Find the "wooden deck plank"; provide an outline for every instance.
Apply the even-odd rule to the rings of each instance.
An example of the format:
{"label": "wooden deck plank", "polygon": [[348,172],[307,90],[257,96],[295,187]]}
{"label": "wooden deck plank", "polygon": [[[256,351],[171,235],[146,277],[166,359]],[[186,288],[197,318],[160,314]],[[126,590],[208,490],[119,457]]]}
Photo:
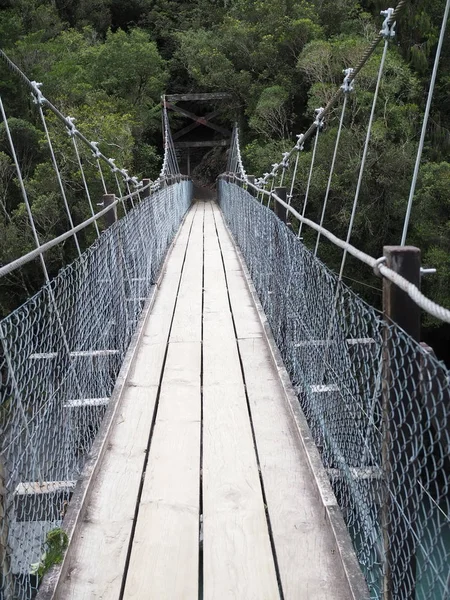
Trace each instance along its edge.
{"label": "wooden deck plank", "polygon": [[153,435],[127,576],[124,599],[168,600],[198,598],[200,438],[200,366],[201,342],[170,344],[157,418]]}
{"label": "wooden deck plank", "polygon": [[171,341],[178,342],[201,341],[202,298],[203,254],[203,224],[204,204],[202,203],[197,209],[196,217],[194,218],[190,240],[183,271],[182,279],[178,299],[178,305],[180,309],[176,311],[172,331]]}
{"label": "wooden deck plank", "polygon": [[[234,316],[254,428],[265,492],[284,596],[285,600],[296,600],[303,598],[310,600],[342,600],[350,596],[337,549],[330,527],[324,524],[320,501],[308,466],[308,462],[296,430],[272,356],[259,319],[248,337],[248,324],[236,316],[242,313],[242,306],[247,305],[250,293],[239,274],[233,269],[227,272],[231,303]],[[229,234],[224,228],[221,215],[215,210],[216,224],[222,246],[229,247]]]}
{"label": "wooden deck plank", "polygon": [[[334,538],[308,466],[308,462],[244,273],[218,207],[210,202],[199,202],[187,217],[171,255],[127,383],[120,410],[91,498],[75,551],[70,553],[67,579],[58,598],[62,600],[117,600],[124,583],[123,600],[192,600],[199,598],[199,582],[204,600],[275,600],[280,598],[276,569],[277,565],[285,600],[347,600],[350,595]],[[203,547],[199,547],[200,510],[203,518]],[[153,420],[154,424],[143,482],[145,459]],[[134,524],[137,498],[141,490],[137,518]],[[271,546],[271,534],[277,557]]]}
{"label": "wooden deck plank", "polygon": [[99,475],[95,482],[82,529],[77,537],[76,546],[68,552],[68,575],[60,590],[58,600],[115,600],[119,597],[126,561],[140,483],[163,363],[164,352],[162,352],[164,333],[167,341],[178,288],[173,264],[178,270],[179,280],[195,208],[186,217],[167,266],[168,277],[163,279],[157,302],[166,309],[163,313],[159,310],[151,314],[147,327],[147,332],[152,330],[154,320],[160,321],[158,328],[160,337],[156,344],[151,344],[153,352],[150,360],[144,342],[137,354],[121,403],[119,414],[112,431]]}
{"label": "wooden deck plank", "polygon": [[198,578],[200,498],[199,491],[200,469],[201,409],[201,332],[202,298],[203,222],[203,210],[197,210],[194,220],[175,311],[153,435],[151,441],[150,450],[126,580],[124,600],[167,600],[198,598]]}
{"label": "wooden deck plank", "polygon": [[125,393],[120,413],[120,418],[113,430],[100,474],[97,479],[77,543],[77,547],[69,554],[68,576],[59,595],[60,600],[117,600],[121,586],[122,574],[125,564],[135,508],[137,493],[141,479],[150,424],[152,419],[157,390],[156,386],[152,388],[136,387],[129,387]]}
{"label": "wooden deck plank", "polygon": [[337,549],[331,530],[324,521],[319,498],[310,473],[307,459],[293,424],[293,420],[283,395],[283,391],[265,339],[239,339],[239,344],[246,381],[266,497],[285,600],[294,600],[304,597],[313,600],[341,600],[350,596]]}
{"label": "wooden deck plank", "polygon": [[204,596],[206,600],[220,599],[273,600],[279,597],[277,582],[267,525],[243,383],[232,322],[227,299],[227,310],[216,311],[217,294],[227,297],[224,275],[213,222],[212,209],[205,215],[205,302],[204,325],[204,362],[205,366],[203,384],[203,512],[204,534],[203,550],[204,562]]}

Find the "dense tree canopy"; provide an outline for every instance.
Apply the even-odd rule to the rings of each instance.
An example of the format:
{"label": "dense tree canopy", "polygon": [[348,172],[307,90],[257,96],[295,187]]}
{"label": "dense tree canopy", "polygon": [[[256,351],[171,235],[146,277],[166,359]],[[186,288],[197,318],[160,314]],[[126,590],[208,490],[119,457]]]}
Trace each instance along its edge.
{"label": "dense tree canopy", "polygon": [[[31,78],[44,83],[43,91],[63,112],[76,118],[77,125],[105,151],[141,175],[155,176],[161,159],[159,97],[165,92],[202,91],[229,91],[232,97],[222,116],[225,125],[238,118],[241,124],[247,171],[262,174],[312,121],[314,109],[324,105],[342,80],[342,69],[354,65],[381,26],[380,10],[387,7],[378,0],[55,0],[2,0],[0,11],[0,36],[3,48]],[[410,0],[397,26],[398,34],[389,51],[376,114],[353,237],[354,244],[375,255],[380,255],[383,243],[399,243],[433,59],[444,7],[444,0]],[[438,268],[438,274],[424,282],[427,292],[440,302],[450,306],[450,103],[450,47],[448,36],[443,51],[414,208],[409,241],[422,247],[425,264]],[[42,239],[49,239],[68,227],[36,109],[18,79],[4,68],[0,69],[0,91],[8,111],[22,169],[27,180],[32,206]],[[325,224],[339,235],[345,235],[373,96],[380,54],[376,52],[360,76],[350,97]],[[33,246],[4,129],[0,123],[0,262],[6,262]],[[307,213],[316,219],[320,212],[340,114],[338,106],[327,122],[318,144],[317,167],[311,186]],[[88,215],[78,166],[71,152],[69,137],[48,119],[76,220]],[[41,284],[35,268],[30,267],[9,278],[0,299],[0,314],[5,314]],[[373,302],[379,301],[378,282],[350,261],[347,276],[358,282],[355,288]],[[312,151],[307,146],[301,156],[295,201],[301,207]],[[75,255],[71,243],[49,255],[52,274]],[[341,255],[323,243],[321,257],[336,266]],[[96,169],[92,157],[85,156],[85,169]],[[196,172],[200,176],[211,172],[203,163]],[[313,243],[314,235],[306,233],[306,243]],[[84,245],[92,240],[88,231]]]}

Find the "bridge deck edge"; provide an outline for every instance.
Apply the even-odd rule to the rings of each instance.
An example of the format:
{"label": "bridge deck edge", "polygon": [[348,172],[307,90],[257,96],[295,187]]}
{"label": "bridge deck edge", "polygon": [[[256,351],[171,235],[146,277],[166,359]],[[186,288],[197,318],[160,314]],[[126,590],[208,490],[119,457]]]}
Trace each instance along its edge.
{"label": "bridge deck edge", "polygon": [[69,544],[61,564],[54,565],[44,577],[34,600],[54,600],[57,596],[59,585],[66,578],[71,550],[76,545],[78,526],[83,520],[92,489],[91,483],[95,480],[106,450],[117,412],[120,407],[127,379],[155,301],[168,262],[188,213],[188,210],[181,221],[178,230],[167,250],[159,272],[157,280],[151,289],[151,294],[146,301],[122,363],[107,410],[79,479],[76,484],[62,527],[68,536]]}
{"label": "bridge deck edge", "polygon": [[269,323],[262,306],[251,278],[244,258],[224,218],[224,224],[232,240],[251,294],[273,358],[283,389],[286,401],[293,418],[298,435],[308,460],[308,466],[312,474],[314,482],[323,505],[327,521],[329,522],[336,543],[351,595],[351,600],[365,600],[370,597],[369,590],[355,553],[353,545],[336,498],[310,431],[309,427],[286,369],[280,352],[277,346]]}

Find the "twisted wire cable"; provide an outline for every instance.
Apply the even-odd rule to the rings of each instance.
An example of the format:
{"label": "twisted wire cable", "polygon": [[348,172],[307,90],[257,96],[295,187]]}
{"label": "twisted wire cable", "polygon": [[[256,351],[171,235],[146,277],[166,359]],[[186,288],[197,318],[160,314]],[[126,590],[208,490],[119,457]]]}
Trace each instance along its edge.
{"label": "twisted wire cable", "polygon": [[409,195],[400,245],[405,245],[407,236],[410,218],[421,160],[428,123],[431,106],[440,58],[450,11],[450,0],[447,0],[444,12],[439,39],[434,62],[431,80],[429,87],[420,138],[412,180]]}

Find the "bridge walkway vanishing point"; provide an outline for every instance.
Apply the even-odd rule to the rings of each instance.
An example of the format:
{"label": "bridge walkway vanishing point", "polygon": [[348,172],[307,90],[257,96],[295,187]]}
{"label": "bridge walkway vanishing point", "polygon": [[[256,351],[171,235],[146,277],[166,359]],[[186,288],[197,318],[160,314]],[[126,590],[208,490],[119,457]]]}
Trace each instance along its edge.
{"label": "bridge walkway vanishing point", "polygon": [[74,534],[59,576],[56,598],[67,599],[206,599],[273,600],[277,598],[301,600],[353,599],[351,571],[344,563],[354,564],[339,544],[317,485],[296,421],[267,337],[237,253],[215,202],[198,200],[187,214],[170,254],[153,307],[145,319],[140,339],[126,378],[98,471],[91,484],[86,509]]}

